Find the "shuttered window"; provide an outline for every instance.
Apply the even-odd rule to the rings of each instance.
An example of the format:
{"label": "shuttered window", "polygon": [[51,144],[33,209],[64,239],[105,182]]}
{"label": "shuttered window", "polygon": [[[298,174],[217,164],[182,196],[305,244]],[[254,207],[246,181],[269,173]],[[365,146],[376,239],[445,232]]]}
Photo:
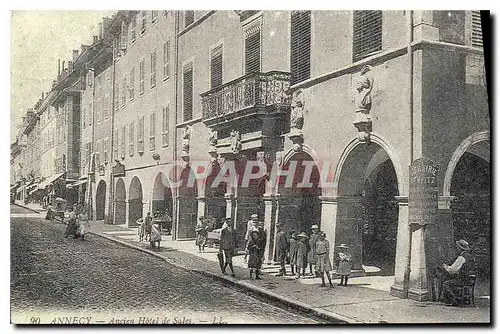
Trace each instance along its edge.
{"label": "shuttered window", "polygon": [[163,108],[162,122],[162,146],[166,148],[169,144],[169,106],[167,106]]}
{"label": "shuttered window", "polygon": [[115,130],[114,136],[113,149],[113,157],[114,159],[118,159],[118,154],[119,154],[118,150],[119,144],[119,130]]}
{"label": "shuttered window", "polygon": [[105,120],[109,118],[110,99],[110,96],[108,92],[105,96],[104,101],[104,118]]}
{"label": "shuttered window", "polygon": [[125,52],[127,48],[128,40],[128,26],[124,23],[126,22],[122,21],[122,24],[120,36],[120,47],[121,51]]}
{"label": "shuttered window", "polygon": [[120,97],[119,93],[120,89],[119,80],[116,80],[115,82],[115,86],[114,107],[115,111],[119,110],[119,105]]}
{"label": "shuttered window", "polygon": [[96,166],[100,166],[101,164],[100,158],[101,150],[101,140],[97,140],[96,142],[96,146],[95,159]]}
{"label": "shuttered window", "polygon": [[146,30],[146,11],[142,11],[141,24],[141,34],[144,34]]}
{"label": "shuttered window", "polygon": [[125,124],[122,128],[121,148],[121,158],[124,159],[126,155],[126,127]]}
{"label": "shuttered window", "polygon": [[185,11],[185,23],[184,27],[186,27],[193,23],[194,21],[194,11],[190,10],[186,10],[188,11]]}
{"label": "shuttered window", "polygon": [[134,155],[134,140],[135,142],[134,133],[134,122],[131,122],[129,125],[129,155],[132,156]]}
{"label": "shuttered window", "polygon": [[129,99],[132,100],[134,99],[134,84],[135,68],[133,67],[130,72],[129,85]]}
{"label": "shuttered window", "polygon": [[245,74],[253,73],[256,72],[260,72],[261,67],[260,50],[260,41],[261,33],[260,29],[248,35],[245,39]]}
{"label": "shuttered window", "polygon": [[163,54],[163,78],[166,79],[170,76],[170,40],[168,40],[168,41],[164,43]]}
{"label": "shuttered window", "polygon": [[151,20],[153,24],[157,22],[158,18],[158,11],[154,10],[152,11],[151,12]]}
{"label": "shuttered window", "polygon": [[97,108],[96,114],[97,112],[97,121],[98,123],[101,122],[101,116],[102,110],[101,112],[102,104],[102,98],[99,98],[97,101],[97,106],[96,110]]}
{"label": "shuttered window", "polygon": [[472,33],[471,42],[473,47],[477,47],[482,48],[483,46],[482,32],[481,19],[480,11],[475,10],[477,11],[472,11]]}
{"label": "shuttered window", "polygon": [[365,58],[377,52],[382,50],[382,11],[376,11],[371,10],[367,11],[354,11],[353,16],[353,61],[355,62]]}
{"label": "shuttered window", "polygon": [[154,112],[150,114],[149,121],[150,121],[149,128],[150,150],[153,151],[155,150],[155,141],[156,125],[155,114]]}
{"label": "shuttered window", "polygon": [[188,68],[190,69],[185,70],[183,76],[183,121],[185,122],[193,119],[193,68]]}
{"label": "shuttered window", "polygon": [[139,154],[142,154],[144,151],[144,116],[140,116],[138,119],[137,128],[137,150]]}
{"label": "shuttered window", "polygon": [[122,80],[122,93],[121,100],[122,107],[125,107],[126,103],[127,93],[127,75],[125,74]]}
{"label": "shuttered window", "polygon": [[143,94],[144,92],[144,84],[145,66],[145,61],[143,58],[140,62],[140,94]]}
{"label": "shuttered window", "polygon": [[290,60],[291,68],[291,85],[304,81],[310,77],[310,66],[311,44],[311,11],[293,11],[291,18],[291,62]]}
{"label": "shuttered window", "polygon": [[151,53],[151,60],[150,65],[151,63],[150,82],[151,88],[155,87],[156,85],[156,50]]}
{"label": "shuttered window", "polygon": [[103,141],[103,149],[104,155],[103,153],[104,159],[104,164],[108,164],[108,154],[109,138],[105,138]]}
{"label": "shuttered window", "polygon": [[136,39],[136,32],[137,18],[136,14],[134,14],[132,15],[131,26],[131,42],[134,43]]}
{"label": "shuttered window", "polygon": [[212,89],[218,87],[222,85],[222,69],[223,71],[222,45],[219,46],[212,50],[211,55],[211,87]]}

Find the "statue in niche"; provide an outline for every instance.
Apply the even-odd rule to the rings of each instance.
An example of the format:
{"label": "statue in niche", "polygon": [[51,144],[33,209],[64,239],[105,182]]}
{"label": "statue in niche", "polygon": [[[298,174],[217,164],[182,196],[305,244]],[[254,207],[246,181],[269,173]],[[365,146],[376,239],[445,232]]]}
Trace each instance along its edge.
{"label": "statue in niche", "polygon": [[370,112],[372,105],[371,92],[373,88],[374,79],[371,75],[371,66],[367,65],[362,68],[359,79],[356,83],[355,92],[355,101],[356,123],[363,122],[371,122]]}
{"label": "statue in niche", "polygon": [[241,136],[239,132],[240,131],[232,130],[230,134],[230,136],[231,150],[233,154],[238,154],[241,150],[242,146],[241,141]]}
{"label": "statue in niche", "polygon": [[209,142],[210,148],[215,148],[217,144],[218,140],[218,135],[217,131],[212,131],[209,138]]}
{"label": "statue in niche", "polygon": [[291,104],[290,124],[291,132],[301,132],[304,124],[304,118],[305,106],[304,95],[301,89],[293,93]]}
{"label": "statue in niche", "polygon": [[182,137],[182,156],[188,156],[189,154],[190,144],[190,140],[191,130],[190,126],[187,126],[184,130]]}

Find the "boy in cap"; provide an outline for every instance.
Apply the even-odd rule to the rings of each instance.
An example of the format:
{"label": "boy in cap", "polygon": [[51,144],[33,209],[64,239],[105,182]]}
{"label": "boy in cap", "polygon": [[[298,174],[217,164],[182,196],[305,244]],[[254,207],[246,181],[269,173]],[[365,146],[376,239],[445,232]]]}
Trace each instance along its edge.
{"label": "boy in cap", "polygon": [[316,275],[314,276],[319,277],[319,273],[315,269],[313,274],[313,265],[315,265],[316,261],[316,242],[318,238],[319,229],[318,225],[315,224],[311,226],[312,232],[312,233],[309,239],[309,246],[308,261],[309,265],[310,273],[311,276]]}
{"label": "boy in cap", "polygon": [[297,243],[297,278],[301,278],[301,273],[302,271],[302,276],[305,276],[305,272],[307,265],[308,256],[307,247],[307,235],[303,232],[298,235],[299,240]]}
{"label": "boy in cap", "polygon": [[[250,239],[250,235],[253,230],[253,229],[257,227],[258,217],[258,215],[254,213],[254,214],[251,215],[251,219],[247,222],[247,228],[245,236],[245,245],[247,245]],[[247,262],[248,252],[247,248],[246,250],[245,248],[245,254],[244,259],[245,263]]]}
{"label": "boy in cap", "polygon": [[232,262],[232,258],[237,245],[236,238],[237,237],[233,230],[232,225],[232,220],[229,216],[225,221],[221,229],[219,249],[218,258],[222,273],[225,275],[226,273],[226,269],[228,265],[232,272],[231,276],[235,278],[235,274]]}

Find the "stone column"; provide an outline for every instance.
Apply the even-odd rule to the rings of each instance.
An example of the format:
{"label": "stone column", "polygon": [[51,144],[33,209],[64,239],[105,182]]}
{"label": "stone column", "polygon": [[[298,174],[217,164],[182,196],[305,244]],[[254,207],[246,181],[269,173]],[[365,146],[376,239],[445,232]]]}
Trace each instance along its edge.
{"label": "stone column", "polygon": [[198,203],[197,210],[197,224],[198,222],[200,217],[204,217],[205,215],[205,211],[206,201],[205,197],[198,197],[197,199]]}
{"label": "stone column", "polygon": [[[235,210],[236,206],[235,203],[235,199],[233,195],[229,193],[226,193],[224,197],[225,197],[226,203],[226,218],[232,218],[234,224],[236,224],[235,214]],[[235,228],[235,226],[232,227]]]}
{"label": "stone column", "polygon": [[326,233],[326,238],[330,244],[330,252],[329,256],[332,261],[336,244],[336,231],[337,215],[338,197],[334,196],[323,196],[325,197],[320,197],[321,201],[321,230]]}
{"label": "stone column", "polygon": [[425,225],[411,224],[411,261],[408,291],[408,298],[419,301],[424,301],[429,300],[429,293],[427,277],[427,265],[426,242],[427,226]]}
{"label": "stone column", "polygon": [[125,220],[126,222],[128,227],[134,226],[134,222],[135,223],[134,221],[132,225],[130,221],[129,220],[129,201],[130,200],[126,199],[125,204]]}
{"label": "stone column", "polygon": [[267,232],[266,248],[264,256],[264,262],[268,264],[272,262],[274,258],[276,241],[275,224],[273,218],[273,209],[275,200],[273,195],[265,194],[263,195],[264,207],[264,228]]}
{"label": "stone column", "polygon": [[409,269],[410,253],[409,245],[410,231],[408,221],[408,196],[395,196],[398,201],[399,208],[398,221],[397,240],[395,264],[395,272],[394,283],[391,287],[390,294],[400,298],[407,298]]}

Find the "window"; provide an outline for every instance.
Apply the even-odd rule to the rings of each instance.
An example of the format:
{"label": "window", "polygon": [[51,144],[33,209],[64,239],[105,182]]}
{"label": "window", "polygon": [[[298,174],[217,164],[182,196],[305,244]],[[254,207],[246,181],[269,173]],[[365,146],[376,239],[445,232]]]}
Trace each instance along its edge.
{"label": "window", "polygon": [[365,58],[377,52],[382,50],[382,11],[377,11],[370,10],[366,11],[353,11],[353,61],[355,62]]}
{"label": "window", "polygon": [[96,143],[95,161],[96,166],[100,166],[101,165],[100,156],[101,144],[101,140],[97,140]]}
{"label": "window", "polygon": [[183,121],[185,122],[193,119],[193,115],[193,68],[189,68],[184,71],[183,78]]}
{"label": "window", "polygon": [[158,18],[158,11],[151,11],[151,20],[153,24],[157,22]]}
{"label": "window", "polygon": [[140,62],[140,94],[143,94],[144,92],[144,69],[145,71],[144,66],[145,66],[144,62],[145,62],[143,58]]}
{"label": "window", "polygon": [[122,80],[122,98],[121,96],[122,107],[125,107],[126,103],[127,91],[127,78],[126,74],[125,74]]}
{"label": "window", "polygon": [[260,43],[261,33],[260,29],[252,29],[252,31],[247,33],[247,35],[245,38],[245,74],[253,73],[256,72],[260,72],[261,67],[260,50]]}
{"label": "window", "polygon": [[131,26],[131,43],[134,43],[136,40],[136,32],[137,18],[136,14],[134,14],[132,15]]}
{"label": "window", "polygon": [[154,112],[150,114],[149,136],[150,140],[150,150],[153,151],[155,150],[155,135],[156,131],[155,122],[155,114]]}
{"label": "window", "polygon": [[129,85],[129,99],[132,101],[134,98],[134,81],[135,69],[133,66],[130,72]]}
{"label": "window", "polygon": [[90,101],[89,110],[88,124],[89,126],[92,125],[93,116],[94,110],[94,105],[93,101],[91,103]]}
{"label": "window", "polygon": [[113,157],[114,159],[118,159],[118,154],[119,154],[118,150],[119,140],[119,130],[115,130],[114,136],[113,147]]}
{"label": "window", "polygon": [[163,54],[163,78],[166,79],[170,76],[170,40],[168,40],[168,41],[164,43]]}
{"label": "window", "polygon": [[169,144],[169,106],[167,106],[163,108],[162,122],[162,146],[166,148]]}
{"label": "window", "polygon": [[135,141],[134,134],[134,122],[131,122],[129,125],[129,155],[132,156],[134,155],[134,139]]}
{"label": "window", "polygon": [[146,11],[142,11],[141,24],[141,34],[144,34],[146,30]]}
{"label": "window", "polygon": [[120,36],[121,36],[120,41],[120,49],[122,53],[125,53],[127,48],[128,40],[128,27],[124,21],[122,21],[121,33]]}
{"label": "window", "polygon": [[104,100],[105,105],[104,106],[104,119],[108,119],[109,117],[109,112],[110,98],[109,94],[106,94]]}
{"label": "window", "polygon": [[156,50],[151,53],[151,64],[150,80],[151,88],[155,87],[156,85]]}
{"label": "window", "polygon": [[109,142],[109,138],[105,138],[103,142],[104,160],[104,164],[108,164],[108,150]]}
{"label": "window", "polygon": [[102,102],[102,98],[99,98],[97,101],[96,113],[97,117],[97,121],[98,123],[101,122],[101,114]]}
{"label": "window", "polygon": [[439,29],[439,40],[443,42],[465,45],[465,11],[461,10],[452,11],[444,10],[434,10],[432,19],[434,24],[432,25]]}
{"label": "window", "polygon": [[220,45],[212,50],[211,55],[211,63],[210,67],[211,73],[211,87],[212,89],[218,87],[222,85],[222,72],[223,68],[222,51],[222,45]]}
{"label": "window", "polygon": [[[86,127],[86,109],[84,106],[82,113],[82,126],[84,130]],[[43,118],[43,115],[42,116]]]}
{"label": "window", "polygon": [[186,27],[193,23],[194,21],[194,11],[190,10],[186,10],[185,13],[184,20],[185,18],[185,23],[184,27]]}
{"label": "window", "polygon": [[476,10],[472,10],[472,35],[471,42],[473,47],[483,48],[483,45],[482,33],[481,18],[480,11]]}
{"label": "window", "polygon": [[144,116],[140,116],[138,119],[137,130],[137,149],[139,154],[145,153],[144,152]]}
{"label": "window", "polygon": [[291,17],[291,58],[290,62],[291,66],[291,85],[304,81],[310,77],[310,65],[311,43],[311,11],[293,11]]}
{"label": "window", "polygon": [[122,128],[121,152],[121,158],[124,159],[126,154],[126,127],[125,124]]}

